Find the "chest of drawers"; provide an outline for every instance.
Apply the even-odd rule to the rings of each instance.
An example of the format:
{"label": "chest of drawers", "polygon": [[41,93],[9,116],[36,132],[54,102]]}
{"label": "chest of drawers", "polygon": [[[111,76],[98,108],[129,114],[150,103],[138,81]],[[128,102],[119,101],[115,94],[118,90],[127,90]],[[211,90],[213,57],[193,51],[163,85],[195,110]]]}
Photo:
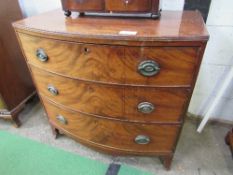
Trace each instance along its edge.
{"label": "chest of drawers", "polygon": [[186,111],[191,97],[208,37],[201,15],[197,12],[164,12],[160,20],[138,19],[97,18],[72,16],[71,18],[65,18],[60,10],[47,13],[26,19],[13,24],[20,44],[42,102],[48,115],[49,120],[55,134],[62,133],[67,135],[82,143],[95,149],[115,155],[136,155],[159,156],[168,170],[170,167],[175,149],[182,127]]}

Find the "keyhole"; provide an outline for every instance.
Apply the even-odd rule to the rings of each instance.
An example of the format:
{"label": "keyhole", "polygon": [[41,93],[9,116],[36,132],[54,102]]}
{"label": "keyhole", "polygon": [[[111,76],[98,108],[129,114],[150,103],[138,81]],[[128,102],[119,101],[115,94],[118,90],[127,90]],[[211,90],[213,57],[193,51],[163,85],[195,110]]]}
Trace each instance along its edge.
{"label": "keyhole", "polygon": [[90,51],[91,50],[85,47],[84,50],[84,54],[88,54]]}
{"label": "keyhole", "polygon": [[129,0],[125,0],[125,5],[127,6],[129,4]]}

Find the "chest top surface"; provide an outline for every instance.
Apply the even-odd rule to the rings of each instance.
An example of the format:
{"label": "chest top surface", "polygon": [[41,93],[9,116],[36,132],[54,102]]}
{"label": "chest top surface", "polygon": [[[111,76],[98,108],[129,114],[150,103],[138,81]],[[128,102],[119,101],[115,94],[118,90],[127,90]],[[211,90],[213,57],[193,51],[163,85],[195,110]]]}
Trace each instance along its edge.
{"label": "chest top surface", "polygon": [[36,16],[35,16],[16,22],[13,24],[16,30],[25,31],[44,34],[45,33],[54,36],[62,35],[68,38],[86,38],[110,40],[142,41],[170,41],[168,40],[177,41],[204,41],[208,40],[209,36],[204,23],[202,17],[200,13],[196,11],[182,11],[178,12],[172,11],[163,11],[160,19],[159,20],[132,18],[131,19],[127,18],[101,17],[86,16],[82,17],[78,17],[78,14],[74,14],[70,17],[66,18],[61,10],[56,10]]}

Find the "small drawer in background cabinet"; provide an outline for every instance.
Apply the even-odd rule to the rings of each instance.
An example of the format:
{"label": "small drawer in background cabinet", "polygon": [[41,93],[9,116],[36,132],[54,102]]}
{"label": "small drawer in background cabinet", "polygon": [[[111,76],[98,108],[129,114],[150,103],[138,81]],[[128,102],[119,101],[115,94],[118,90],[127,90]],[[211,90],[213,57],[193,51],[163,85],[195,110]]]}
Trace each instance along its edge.
{"label": "small drawer in background cabinet", "polygon": [[146,12],[150,11],[152,7],[151,8],[152,3],[151,0],[105,0],[106,2],[106,9],[107,11],[120,12]]}
{"label": "small drawer in background cabinet", "polygon": [[61,0],[63,8],[63,10],[68,10],[85,11],[100,11],[104,10],[105,6],[104,0]]}

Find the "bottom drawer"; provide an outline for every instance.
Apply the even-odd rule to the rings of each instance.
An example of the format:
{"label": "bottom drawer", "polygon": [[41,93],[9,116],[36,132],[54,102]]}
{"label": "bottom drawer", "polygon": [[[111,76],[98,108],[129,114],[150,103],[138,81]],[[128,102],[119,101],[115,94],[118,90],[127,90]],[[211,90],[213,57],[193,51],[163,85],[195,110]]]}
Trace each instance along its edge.
{"label": "bottom drawer", "polygon": [[122,122],[106,119],[100,119],[90,116],[67,110],[59,107],[44,99],[43,100],[44,104],[49,117],[50,122],[58,128],[62,130],[66,133],[68,133],[74,137],[94,145],[117,150],[122,151],[144,153],[152,153],[171,152],[173,149],[180,129],[179,125],[138,124],[127,122]]}

